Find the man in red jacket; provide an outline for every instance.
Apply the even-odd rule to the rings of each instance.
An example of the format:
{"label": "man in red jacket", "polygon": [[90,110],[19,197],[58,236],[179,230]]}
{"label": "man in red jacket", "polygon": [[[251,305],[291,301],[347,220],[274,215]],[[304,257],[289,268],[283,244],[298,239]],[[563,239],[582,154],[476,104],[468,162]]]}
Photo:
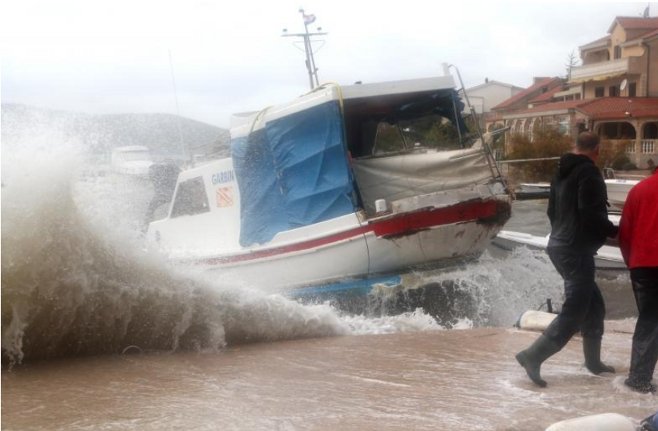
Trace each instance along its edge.
{"label": "man in red jacket", "polygon": [[643,393],[656,393],[656,386],[651,382],[658,358],[658,168],[652,175],[639,183],[631,189],[625,202],[620,223],[619,243],[622,254],[630,272],[633,290],[639,313],[633,337],[630,369],[625,384],[633,390]]}

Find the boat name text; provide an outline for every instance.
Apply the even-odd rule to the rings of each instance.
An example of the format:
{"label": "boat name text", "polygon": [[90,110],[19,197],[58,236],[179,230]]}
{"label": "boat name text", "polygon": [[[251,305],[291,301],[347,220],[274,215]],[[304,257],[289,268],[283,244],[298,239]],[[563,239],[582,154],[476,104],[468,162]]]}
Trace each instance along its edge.
{"label": "boat name text", "polygon": [[235,180],[234,171],[232,170],[226,170],[228,171],[223,171],[212,175],[212,184],[214,185],[221,184],[234,181]]}

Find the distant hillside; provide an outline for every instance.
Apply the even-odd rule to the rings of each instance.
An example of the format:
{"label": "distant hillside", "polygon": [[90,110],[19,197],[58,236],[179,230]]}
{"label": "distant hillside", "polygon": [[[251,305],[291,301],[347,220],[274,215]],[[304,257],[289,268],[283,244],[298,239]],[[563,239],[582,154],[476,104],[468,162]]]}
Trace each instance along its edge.
{"label": "distant hillside", "polygon": [[48,134],[57,134],[60,139],[73,141],[87,150],[96,157],[107,157],[114,147],[130,145],[142,145],[148,147],[156,158],[183,157],[183,144],[187,147],[190,154],[224,156],[229,154],[229,135],[227,130],[194,120],[169,114],[127,114],[95,115],[51,110],[16,104],[2,104],[1,137],[3,143],[21,143],[27,146],[37,133]]}

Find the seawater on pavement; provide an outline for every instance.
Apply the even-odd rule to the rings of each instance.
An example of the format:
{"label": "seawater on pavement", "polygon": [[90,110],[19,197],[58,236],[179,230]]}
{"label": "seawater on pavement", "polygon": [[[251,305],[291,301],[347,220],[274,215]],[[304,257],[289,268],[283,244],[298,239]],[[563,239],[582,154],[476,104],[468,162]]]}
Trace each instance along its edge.
{"label": "seawater on pavement", "polygon": [[[29,151],[29,164],[15,155],[3,157],[2,292],[2,428],[9,430],[38,429],[387,429],[542,429],[553,422],[575,416],[612,411],[640,419],[656,411],[656,397],[632,393],[622,386],[630,355],[633,303],[625,274],[601,275],[610,318],[603,345],[603,358],[619,370],[616,376],[593,376],[583,368],[580,342],[577,338],[545,364],[543,374],[550,386],[543,390],[533,386],[512,356],[538,335],[511,329],[516,317],[550,297],[559,305],[560,281],[543,254],[522,249],[501,257],[487,252],[477,261],[449,270],[419,274],[425,283],[440,289],[447,306],[416,310],[413,304],[403,303],[406,308],[380,307],[376,313],[349,313],[326,304],[305,306],[276,295],[266,294],[231,280],[209,280],[180,268],[172,268],[143,250],[139,235],[144,205],[130,203],[149,191],[148,186],[110,177],[74,184],[70,178],[74,161],[63,163],[47,155],[37,160]],[[514,206],[517,213],[511,223],[533,226],[543,220],[541,203]]]}

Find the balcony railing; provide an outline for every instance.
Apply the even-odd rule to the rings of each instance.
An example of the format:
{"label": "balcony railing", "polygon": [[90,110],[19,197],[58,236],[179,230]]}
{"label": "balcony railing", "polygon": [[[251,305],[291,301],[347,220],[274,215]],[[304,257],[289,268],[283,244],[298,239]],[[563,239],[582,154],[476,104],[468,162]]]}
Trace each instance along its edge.
{"label": "balcony railing", "polygon": [[642,139],[640,142],[641,152],[644,154],[654,154],[656,153],[656,149],[658,149],[658,139]]}
{"label": "balcony railing", "polygon": [[587,81],[593,79],[604,79],[629,73],[634,71],[635,66],[638,62],[639,58],[633,57],[626,57],[628,58],[623,58],[575,67],[572,69],[569,83],[573,83]]}
{"label": "balcony railing", "polygon": [[658,154],[658,139],[641,139],[636,141],[634,140],[630,142],[626,139],[624,140],[610,140],[611,142],[616,143],[625,143],[625,152],[629,154],[635,154],[639,148],[639,153],[644,154]]}

